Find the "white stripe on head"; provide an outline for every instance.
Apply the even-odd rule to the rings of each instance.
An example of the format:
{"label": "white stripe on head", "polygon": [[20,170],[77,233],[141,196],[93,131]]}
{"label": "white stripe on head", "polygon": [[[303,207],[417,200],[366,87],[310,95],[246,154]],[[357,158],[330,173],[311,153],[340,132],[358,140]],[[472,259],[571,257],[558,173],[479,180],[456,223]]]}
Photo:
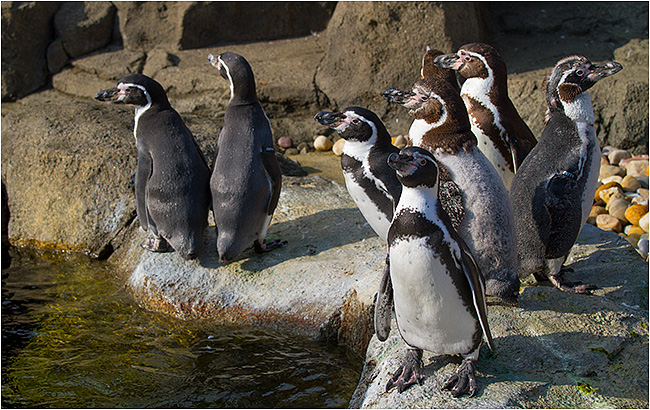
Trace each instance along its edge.
{"label": "white stripe on head", "polygon": [[220,54],[217,58],[219,64],[218,69],[221,65],[225,70],[229,81],[231,95],[230,99],[231,101],[234,95],[234,84],[231,75],[229,71],[229,68],[221,58]]}
{"label": "white stripe on head", "polygon": [[152,101],[150,96],[145,87],[141,85],[132,83],[121,83],[117,85],[120,93],[118,97],[118,101],[122,100],[127,96],[122,92],[128,88],[137,88],[141,90],[144,94],[147,100],[147,104],[143,106],[135,105],[135,113],[134,136],[137,140],[137,130],[139,118],[151,107]]}

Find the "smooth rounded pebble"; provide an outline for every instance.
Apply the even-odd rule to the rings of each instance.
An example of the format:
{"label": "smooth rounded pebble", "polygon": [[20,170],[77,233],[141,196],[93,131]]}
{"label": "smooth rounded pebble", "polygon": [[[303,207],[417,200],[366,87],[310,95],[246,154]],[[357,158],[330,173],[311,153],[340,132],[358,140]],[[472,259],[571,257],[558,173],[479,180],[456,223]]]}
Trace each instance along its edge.
{"label": "smooth rounded pebble", "polygon": [[637,243],[638,248],[641,253],[645,256],[647,256],[649,251],[649,246],[650,244],[648,239],[646,238],[641,238]]}
{"label": "smooth rounded pebble", "polygon": [[619,187],[622,193],[623,190],[620,184],[616,182],[609,182],[598,187],[596,190],[594,197],[594,201],[597,201],[601,199],[600,192],[604,190],[609,189],[613,187]]}
{"label": "smooth rounded pebble", "polygon": [[407,144],[407,138],[401,134],[394,139],[393,145],[398,148],[401,149],[403,149]]}
{"label": "smooth rounded pebble", "polygon": [[640,228],[641,228],[647,233],[649,232],[649,228],[650,218],[649,216],[650,214],[646,213],[643,217],[641,217],[638,223]]}
{"label": "smooth rounded pebble", "polygon": [[640,187],[641,189],[641,183],[634,177],[630,175],[626,175],[622,180],[620,183],[621,186],[625,192],[636,192]]}
{"label": "smooth rounded pebble", "polygon": [[619,186],[615,186],[607,189],[601,190],[599,194],[601,199],[602,199],[605,203],[610,204],[608,203],[615,199],[620,199],[624,198],[624,194],[622,190]]}
{"label": "smooth rounded pebble", "polygon": [[641,205],[631,205],[625,210],[624,215],[627,220],[630,224],[634,225],[638,225],[639,220],[646,214],[648,213],[648,207]]}
{"label": "smooth rounded pebble", "polygon": [[620,161],[624,159],[631,158],[632,156],[629,151],[621,149],[614,149],[607,155],[610,165],[617,165],[621,162]]}
{"label": "smooth rounded pebble", "polygon": [[285,149],[292,148],[293,146],[293,142],[291,138],[286,136],[282,137],[281,136],[278,140],[278,146]]}
{"label": "smooth rounded pebble", "polygon": [[341,138],[335,142],[332,148],[333,153],[337,156],[341,156],[342,155],[343,147],[345,143],[345,139]]}
{"label": "smooth rounded pebble", "polygon": [[622,233],[622,225],[619,219],[613,216],[606,214],[602,214],[597,216],[596,221],[596,226],[601,229],[606,231],[610,231],[618,233]]}
{"label": "smooth rounded pebble", "polygon": [[314,148],[318,151],[328,151],[332,148],[333,144],[331,140],[323,135],[319,135],[314,141]]}
{"label": "smooth rounded pebble", "polygon": [[622,226],[626,225],[630,223],[627,219],[625,215],[626,211],[629,207],[630,203],[624,199],[615,199],[609,203],[607,208],[609,215],[613,216],[620,220]]}
{"label": "smooth rounded pebble", "polygon": [[608,165],[602,165],[600,168],[599,179],[602,180],[606,178],[614,175],[618,175],[622,177],[626,175],[626,173],[625,168],[619,167],[620,166]]}
{"label": "smooth rounded pebble", "polygon": [[[648,160],[635,160],[628,163],[626,167],[627,171],[627,175],[634,176],[632,177],[641,176],[648,176]],[[602,166],[601,169],[602,171]]]}

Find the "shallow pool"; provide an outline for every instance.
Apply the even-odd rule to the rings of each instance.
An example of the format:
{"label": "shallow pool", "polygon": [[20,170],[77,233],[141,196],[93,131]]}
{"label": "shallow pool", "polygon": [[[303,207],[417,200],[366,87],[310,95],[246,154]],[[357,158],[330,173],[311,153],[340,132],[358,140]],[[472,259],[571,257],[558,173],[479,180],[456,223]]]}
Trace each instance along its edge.
{"label": "shallow pool", "polygon": [[147,311],[139,308],[112,276],[110,264],[91,260],[84,256],[22,251],[10,268],[2,271],[2,407],[108,407],[112,408],[135,407],[236,407],[257,408],[284,407],[303,408],[346,407],[360,376],[362,360],[342,347],[333,346],[283,331],[249,327],[215,327],[207,320],[185,321]]}

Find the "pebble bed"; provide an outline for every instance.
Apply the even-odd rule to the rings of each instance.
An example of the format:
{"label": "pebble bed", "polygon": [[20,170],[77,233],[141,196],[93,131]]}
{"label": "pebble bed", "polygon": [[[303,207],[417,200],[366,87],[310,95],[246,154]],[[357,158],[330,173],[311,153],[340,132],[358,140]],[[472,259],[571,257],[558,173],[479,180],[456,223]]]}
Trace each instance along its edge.
{"label": "pebble bed", "polygon": [[[587,222],[603,230],[617,233],[630,243],[647,262],[649,244],[648,183],[648,171],[649,159],[648,155],[638,155],[634,156],[627,150],[607,146],[602,149],[601,165],[597,190],[594,197],[594,202]],[[304,142],[302,147],[286,149],[288,154],[296,154],[313,150],[320,151],[333,151],[335,155],[340,156],[343,147],[344,139],[339,139],[334,142],[328,137],[322,135],[314,137],[314,142],[308,146]],[[406,137],[401,135],[393,138],[393,144],[401,149],[406,145]],[[293,146],[290,141],[283,148]]]}
{"label": "pebble bed", "polygon": [[641,155],[633,156],[629,151],[608,146],[602,149],[601,164],[598,187],[594,197],[594,202],[587,222],[601,229],[614,232],[620,235],[633,245],[633,246],[646,261],[648,260],[649,234],[648,193],[648,155]]}

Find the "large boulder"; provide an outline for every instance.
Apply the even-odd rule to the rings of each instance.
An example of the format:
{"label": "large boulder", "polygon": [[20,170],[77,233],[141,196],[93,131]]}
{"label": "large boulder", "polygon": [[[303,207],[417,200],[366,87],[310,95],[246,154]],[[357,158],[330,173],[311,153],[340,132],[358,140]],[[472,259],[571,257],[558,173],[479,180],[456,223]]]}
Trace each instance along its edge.
{"label": "large boulder", "polygon": [[586,224],[571,252],[567,264],[576,271],[568,275],[571,280],[581,280],[599,287],[592,296],[563,293],[553,287],[534,284],[532,278],[525,281],[517,307],[488,305],[488,318],[495,344],[495,351],[491,352],[484,346],[477,364],[479,389],[475,397],[454,399],[449,391],[439,390],[447,377],[454,372],[461,360],[447,356],[435,356],[426,351],[423,359],[426,378],[421,386],[415,385],[400,395],[394,388],[390,393],[385,392],[386,383],[401,363],[407,347],[401,338],[393,319],[393,328],[388,340],[382,343],[374,335],[369,346],[361,379],[349,405],[354,408],[648,408],[648,266],[625,241],[615,234]]}
{"label": "large boulder", "polygon": [[325,32],[325,57],[316,76],[317,85],[329,99],[332,106],[340,109],[352,105],[361,105],[378,113],[386,122],[390,122],[394,133],[406,133],[411,122],[406,110],[390,106],[381,96],[381,92],[390,87],[409,89],[420,76],[421,60],[427,45],[448,52],[467,42],[481,41],[485,39],[481,26],[480,14],[475,4],[450,2],[339,2]]}
{"label": "large boulder", "polygon": [[[53,91],[28,96],[2,118],[2,180],[6,185],[11,218],[9,225],[9,241],[15,245],[87,252],[105,258],[120,244],[127,228],[135,217],[133,177],[136,166],[136,152],[133,137],[133,108],[121,105],[71,99]],[[195,136],[208,156],[213,154],[219,130],[209,122],[196,117],[186,122],[195,132]]]}
{"label": "large boulder", "polygon": [[54,27],[57,36],[60,40],[65,51],[70,58],[76,58],[90,53],[106,46],[111,42],[116,8],[111,2],[103,1],[96,2],[64,2],[54,18]]}
{"label": "large boulder", "polygon": [[1,43],[2,101],[11,101],[23,97],[45,85],[48,80],[48,70],[46,58],[46,51],[53,38],[52,19],[60,6],[59,2],[3,2],[1,4]]}
{"label": "large boulder", "polygon": [[173,2],[151,1],[149,2],[116,2],[124,47],[132,51],[147,51],[157,48],[171,51],[204,47],[216,44],[272,40],[283,38],[303,36],[324,29],[336,2]]}

